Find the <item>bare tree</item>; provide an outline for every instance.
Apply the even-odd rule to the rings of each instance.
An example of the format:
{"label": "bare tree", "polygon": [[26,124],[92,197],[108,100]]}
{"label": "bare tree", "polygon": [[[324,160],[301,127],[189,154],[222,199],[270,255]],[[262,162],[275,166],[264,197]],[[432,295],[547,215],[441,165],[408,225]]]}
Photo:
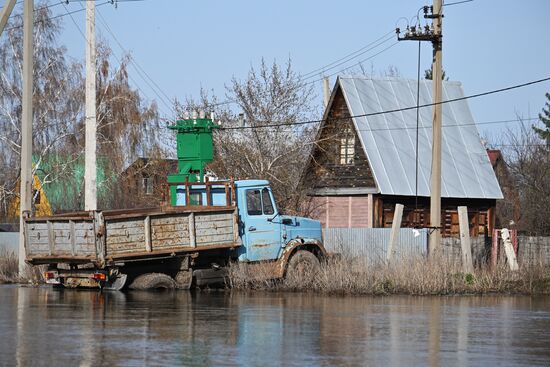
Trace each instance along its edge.
{"label": "bare tree", "polygon": [[[34,120],[33,125],[33,167],[42,177],[42,187],[57,185],[68,189],[55,189],[64,193],[65,204],[61,207],[53,203],[54,210],[81,210],[83,184],[82,173],[84,137],[84,77],[82,60],[69,60],[65,46],[60,46],[57,41],[62,28],[59,18],[52,18],[50,10],[44,1],[37,6],[34,39],[34,73],[35,87],[33,93]],[[123,169],[138,156],[161,155],[163,150],[159,134],[166,129],[160,126],[156,104],[143,101],[138,91],[130,86],[127,68],[131,60],[128,56],[124,57],[120,65],[111,65],[112,53],[106,42],[98,42],[97,96],[98,116],[98,163],[102,172],[99,190],[101,208],[118,206],[113,200],[115,193],[120,187],[117,182]],[[15,189],[18,178],[20,164],[22,72],[22,18],[15,13],[0,43],[0,142],[0,208],[5,215],[8,204],[17,194]]]}
{"label": "bare tree", "polygon": [[211,166],[218,175],[240,178],[257,178],[270,180],[282,211],[295,212],[299,209],[296,190],[312,141],[315,124],[305,124],[293,125],[297,122],[311,119],[317,112],[313,106],[314,92],[313,87],[305,85],[292,69],[290,60],[281,66],[275,62],[268,66],[263,59],[258,69],[252,68],[245,80],[232,79],[231,84],[226,87],[226,97],[236,102],[242,112],[235,114],[225,113],[228,119],[225,126],[232,129],[219,131],[215,136],[215,149],[217,161]]}
{"label": "bare tree", "polygon": [[550,151],[545,143],[529,125],[522,123],[519,130],[514,131],[508,130],[504,151],[507,158],[509,169],[516,186],[519,197],[520,215],[517,225],[519,230],[532,235],[550,235],[550,223],[548,219],[550,215]]}
{"label": "bare tree", "polygon": [[[56,44],[56,39],[60,32],[61,28],[59,19],[51,19],[49,9],[42,1],[35,12],[34,51],[34,75],[33,106],[34,110],[33,129],[33,145],[34,170],[39,169],[43,159],[49,152],[70,140],[77,133],[78,127],[75,122],[82,118],[83,110],[83,83],[81,65],[67,60],[65,48]],[[4,172],[0,185],[4,203],[11,201],[16,194],[15,190],[20,164],[21,118],[23,34],[22,29],[22,18],[19,13],[13,15],[8,28],[0,42],[0,142],[0,171]]]}

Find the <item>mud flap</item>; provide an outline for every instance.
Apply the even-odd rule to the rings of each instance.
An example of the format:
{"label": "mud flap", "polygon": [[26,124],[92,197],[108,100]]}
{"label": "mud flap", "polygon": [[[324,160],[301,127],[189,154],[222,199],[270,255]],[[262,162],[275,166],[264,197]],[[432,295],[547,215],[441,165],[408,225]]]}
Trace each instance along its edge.
{"label": "mud flap", "polygon": [[115,279],[111,282],[105,283],[102,289],[107,290],[111,290],[118,291],[122,290],[126,283],[127,279],[127,275],[125,274],[118,274]]}
{"label": "mud flap", "polygon": [[198,269],[193,271],[193,276],[195,279],[197,287],[224,287],[226,284],[226,279],[228,276],[228,271],[224,268],[220,268],[218,269]]}

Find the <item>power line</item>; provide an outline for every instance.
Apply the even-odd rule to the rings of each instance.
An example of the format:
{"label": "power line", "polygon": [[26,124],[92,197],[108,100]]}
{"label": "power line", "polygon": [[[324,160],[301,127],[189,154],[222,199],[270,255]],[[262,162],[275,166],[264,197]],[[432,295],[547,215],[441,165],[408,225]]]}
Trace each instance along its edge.
{"label": "power line", "polygon": [[449,6],[461,4],[475,1],[473,0],[465,0],[461,1],[458,1],[450,3],[444,3],[443,6]]}
{"label": "power line", "polygon": [[[175,115],[175,111],[173,107],[170,103],[165,100],[171,101],[171,99],[162,89],[148,74],[137,62],[131,54],[130,60],[134,66],[138,74],[146,83],[151,89],[163,104],[171,111],[173,115]],[[100,20],[103,24],[108,32],[113,38],[123,52],[128,54],[128,52],[121,43],[116,36],[104,18],[98,10],[98,13]],[[157,92],[157,88],[161,94],[163,94],[165,98],[164,98]]]}
{"label": "power line", "polygon": [[304,82],[304,86],[317,83],[321,81],[326,77],[328,77],[333,76],[363,63],[364,62],[374,58],[382,53],[387,51],[399,43],[400,42],[396,42],[392,44],[378,52],[352,65],[342,69],[336,72],[326,75],[322,78],[316,79],[316,80],[305,83]]}
{"label": "power line", "polygon": [[[51,20],[64,17],[67,16],[84,11],[86,9],[79,9],[69,12],[67,11],[66,13],[46,18],[48,19],[46,20]],[[51,7],[59,5],[66,5],[62,2],[58,2],[60,3],[52,4],[39,8],[38,8],[33,11],[37,11]],[[104,2],[96,5],[96,7],[102,6],[108,4],[112,4],[112,0],[108,0]],[[23,27],[22,23],[21,25],[13,26],[9,28],[4,29],[8,31]],[[40,19],[34,21],[33,24],[38,24],[44,22],[45,20]],[[21,15],[19,14],[14,14],[19,16]]]}
{"label": "power line", "polygon": [[[367,117],[399,112],[428,107],[475,98],[503,92],[528,86],[548,81],[550,81],[550,77],[544,78],[524,83],[502,88],[484,92],[462,97],[447,100],[435,103],[430,103],[417,106],[412,106],[390,110],[356,115],[347,117],[335,118],[329,118],[325,120],[310,120],[298,122],[294,122],[266,125],[245,126],[220,128],[220,130],[256,129],[257,128],[270,128],[282,126],[294,126],[318,123],[325,121],[333,121],[346,120],[352,118]],[[510,121],[497,121],[499,123],[508,122],[512,122]],[[459,126],[457,125],[446,125],[447,127],[452,126]],[[412,129],[416,129],[416,127],[411,127]],[[467,125],[459,125],[463,127]],[[395,128],[398,129],[405,129],[403,128]],[[498,123],[496,122],[489,122],[492,123]]]}
{"label": "power line", "polygon": [[[66,11],[66,15],[69,15],[72,20],[72,21],[76,28],[83,38],[84,38],[85,42],[88,42],[85,35],[78,24],[77,23],[72,15],[72,13],[68,11],[68,9],[65,4],[64,2],[63,5]],[[133,78],[129,73],[128,75],[129,79],[135,84],[140,93],[148,99],[150,99],[150,97],[141,89],[139,85]],[[113,55],[118,62],[118,63],[122,65],[122,63],[121,58],[120,60],[114,52]]]}
{"label": "power line", "polygon": [[324,71],[332,69],[331,66],[336,67],[353,59],[371,50],[373,48],[368,48],[383,39],[388,37],[388,35],[393,34],[395,30],[391,30],[391,31],[380,37],[374,41],[359,49],[341,58],[323,66],[323,67],[318,68],[311,71],[302,75],[300,79],[305,80],[316,74],[321,71],[325,72]]}

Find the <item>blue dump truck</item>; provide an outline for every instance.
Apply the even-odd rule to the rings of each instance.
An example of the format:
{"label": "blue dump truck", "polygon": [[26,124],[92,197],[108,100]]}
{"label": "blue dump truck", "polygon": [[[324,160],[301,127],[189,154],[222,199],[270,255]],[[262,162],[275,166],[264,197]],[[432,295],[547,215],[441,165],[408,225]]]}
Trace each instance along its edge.
{"label": "blue dump truck", "polygon": [[47,283],[70,288],[96,288],[120,290],[126,287],[137,289],[201,287],[224,283],[231,262],[246,263],[251,267],[262,267],[262,273],[274,278],[282,278],[292,273],[302,272],[306,269],[316,270],[326,253],[322,243],[321,222],[307,218],[283,215],[278,210],[269,182],[264,180],[212,181],[206,179],[201,182],[172,182],[175,205],[167,205],[152,209],[139,209],[77,212],[47,217],[28,217],[24,219],[24,232],[26,260],[31,265],[49,265],[44,275]]}

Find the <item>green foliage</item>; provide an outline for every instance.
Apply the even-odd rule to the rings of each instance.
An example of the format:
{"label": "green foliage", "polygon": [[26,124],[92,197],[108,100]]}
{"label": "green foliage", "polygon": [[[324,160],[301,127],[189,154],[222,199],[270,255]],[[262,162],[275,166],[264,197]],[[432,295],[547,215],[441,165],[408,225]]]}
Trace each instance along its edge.
{"label": "green foliage", "polygon": [[538,116],[540,121],[544,124],[544,128],[539,128],[536,126],[532,126],[533,130],[537,133],[540,138],[546,141],[547,145],[550,146],[550,93],[546,93],[546,98],[549,100],[545,104],[546,108],[543,108],[542,112]]}
{"label": "green foliage", "polygon": [[[433,76],[433,72],[431,67],[430,69],[426,69],[424,75],[424,79],[428,80],[432,80]],[[446,76],[446,74],[445,70],[442,70],[442,80],[447,81],[450,79]]]}
{"label": "green foliage", "polygon": [[473,285],[475,280],[475,278],[473,274],[469,273],[465,275],[464,279],[466,284],[469,285]]}

